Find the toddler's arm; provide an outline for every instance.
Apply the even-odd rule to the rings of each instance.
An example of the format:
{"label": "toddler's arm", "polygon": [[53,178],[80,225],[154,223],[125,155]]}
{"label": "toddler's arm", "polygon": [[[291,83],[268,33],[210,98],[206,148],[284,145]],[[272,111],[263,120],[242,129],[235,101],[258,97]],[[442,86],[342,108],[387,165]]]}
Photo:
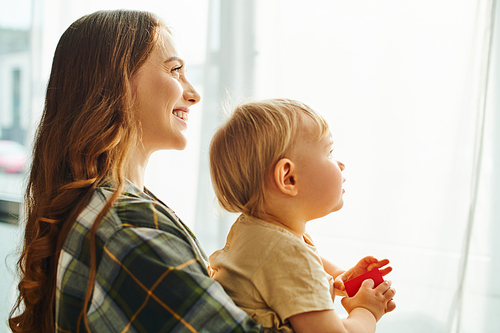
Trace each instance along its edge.
{"label": "toddler's arm", "polygon": [[338,277],[340,275],[345,272],[345,269],[341,268],[327,259],[323,257],[321,257],[321,258],[325,272],[332,276],[334,279]]}
{"label": "toddler's arm", "polygon": [[341,320],[334,310],[315,311],[298,314],[288,318],[295,332],[300,333],[324,332],[333,333],[375,333],[376,323],[388,310],[388,304],[391,303],[396,291],[391,286],[391,281],[385,281],[373,290],[374,282],[371,280],[365,280],[359,291],[354,297],[342,299],[342,304],[349,314],[347,319]]}

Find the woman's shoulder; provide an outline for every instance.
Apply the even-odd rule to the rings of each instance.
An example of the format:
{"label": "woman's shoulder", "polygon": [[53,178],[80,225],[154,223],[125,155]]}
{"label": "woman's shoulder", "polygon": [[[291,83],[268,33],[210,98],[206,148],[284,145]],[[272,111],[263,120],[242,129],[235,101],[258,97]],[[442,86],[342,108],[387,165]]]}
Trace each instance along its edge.
{"label": "woman's shoulder", "polygon": [[[98,229],[109,226],[111,232],[121,229],[128,228],[147,228],[160,230],[175,234],[184,239],[184,230],[187,228],[177,216],[174,211],[158,199],[149,191],[141,191],[135,187],[132,183],[128,182],[123,193],[118,198],[112,207],[103,219],[103,226]],[[102,187],[97,189],[96,196],[103,200],[107,200],[114,194],[114,189],[107,187]]]}
{"label": "woman's shoulder", "polygon": [[[104,243],[119,232],[128,229],[153,229],[169,233],[185,240],[186,238],[186,228],[172,210],[158,200],[139,190],[132,183],[128,182],[125,186],[125,188],[111,207],[102,218],[97,229],[96,234]],[[86,206],[77,218],[68,236],[72,241],[64,243],[80,244],[75,238],[82,238],[88,233],[108,200],[112,197],[116,190],[111,185],[104,185],[97,188]]]}
{"label": "woman's shoulder", "polygon": [[[199,245],[194,237],[190,236],[190,232],[174,214],[169,212],[166,207],[155,199],[138,192],[133,192],[126,188],[106,214],[102,217],[96,230],[97,245],[101,248],[107,248],[114,253],[121,253],[139,246],[149,246],[164,254],[165,259],[172,252],[168,249],[174,248],[183,255],[194,256],[203,262],[207,259],[203,251],[198,249]],[[113,194],[113,189],[109,187],[98,187],[92,197],[71,228],[63,246],[63,252],[72,257],[78,258],[88,250],[88,240],[91,228],[99,214]],[[180,262],[185,258],[179,258]]]}

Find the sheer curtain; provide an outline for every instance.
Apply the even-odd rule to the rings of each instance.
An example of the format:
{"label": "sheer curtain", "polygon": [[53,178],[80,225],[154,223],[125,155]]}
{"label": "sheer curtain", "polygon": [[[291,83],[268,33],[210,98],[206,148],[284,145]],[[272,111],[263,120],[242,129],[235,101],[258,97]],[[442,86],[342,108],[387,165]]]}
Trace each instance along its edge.
{"label": "sheer curtain", "polygon": [[[328,117],[334,135],[336,156],[346,164],[345,205],[341,211],[309,223],[309,229],[323,255],[345,267],[350,267],[366,254],[389,258],[395,271],[389,275],[397,290],[397,310],[382,319],[376,332],[498,332],[500,328],[499,288],[494,278],[499,273],[498,260],[500,255],[498,221],[499,186],[498,149],[499,113],[495,98],[498,93],[498,75],[487,75],[498,69],[496,61],[489,64],[493,1],[389,1],[313,1],[256,1],[256,97],[290,97],[308,102]],[[486,95],[489,107],[484,115]],[[491,59],[499,56],[494,49]]]}

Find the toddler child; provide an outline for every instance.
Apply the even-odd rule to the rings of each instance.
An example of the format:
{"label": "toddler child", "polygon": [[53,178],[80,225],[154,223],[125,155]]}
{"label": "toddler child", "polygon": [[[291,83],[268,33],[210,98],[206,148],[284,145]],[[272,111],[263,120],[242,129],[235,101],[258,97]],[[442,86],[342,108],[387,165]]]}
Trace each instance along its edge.
{"label": "toddler child", "polygon": [[396,294],[389,280],[374,288],[373,280],[366,280],[355,296],[342,299],[342,304],[350,315],[342,321],[333,309],[334,294],[345,295],[344,281],[378,267],[384,275],[390,272],[389,261],[366,257],[350,270],[344,271],[320,256],[305,228],[308,221],[320,218],[343,207],[343,171],[346,166],[333,158],[333,141],[326,119],[311,108],[297,101],[285,99],[273,99],[240,104],[225,123],[216,131],[210,146],[210,162],[212,183],[220,205],[227,211],[241,213],[228,235],[225,247],[210,256],[210,275],[220,283],[231,298],[268,332],[374,332],[378,319],[396,307],[392,297]]}

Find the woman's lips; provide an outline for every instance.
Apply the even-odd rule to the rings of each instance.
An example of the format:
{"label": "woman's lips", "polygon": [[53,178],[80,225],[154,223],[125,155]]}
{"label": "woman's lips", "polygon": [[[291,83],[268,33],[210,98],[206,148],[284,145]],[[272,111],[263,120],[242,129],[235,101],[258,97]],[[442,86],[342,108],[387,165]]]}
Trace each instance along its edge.
{"label": "woman's lips", "polygon": [[189,108],[185,107],[176,107],[172,112],[172,114],[178,118],[184,120],[182,121],[188,122],[188,120]]}

